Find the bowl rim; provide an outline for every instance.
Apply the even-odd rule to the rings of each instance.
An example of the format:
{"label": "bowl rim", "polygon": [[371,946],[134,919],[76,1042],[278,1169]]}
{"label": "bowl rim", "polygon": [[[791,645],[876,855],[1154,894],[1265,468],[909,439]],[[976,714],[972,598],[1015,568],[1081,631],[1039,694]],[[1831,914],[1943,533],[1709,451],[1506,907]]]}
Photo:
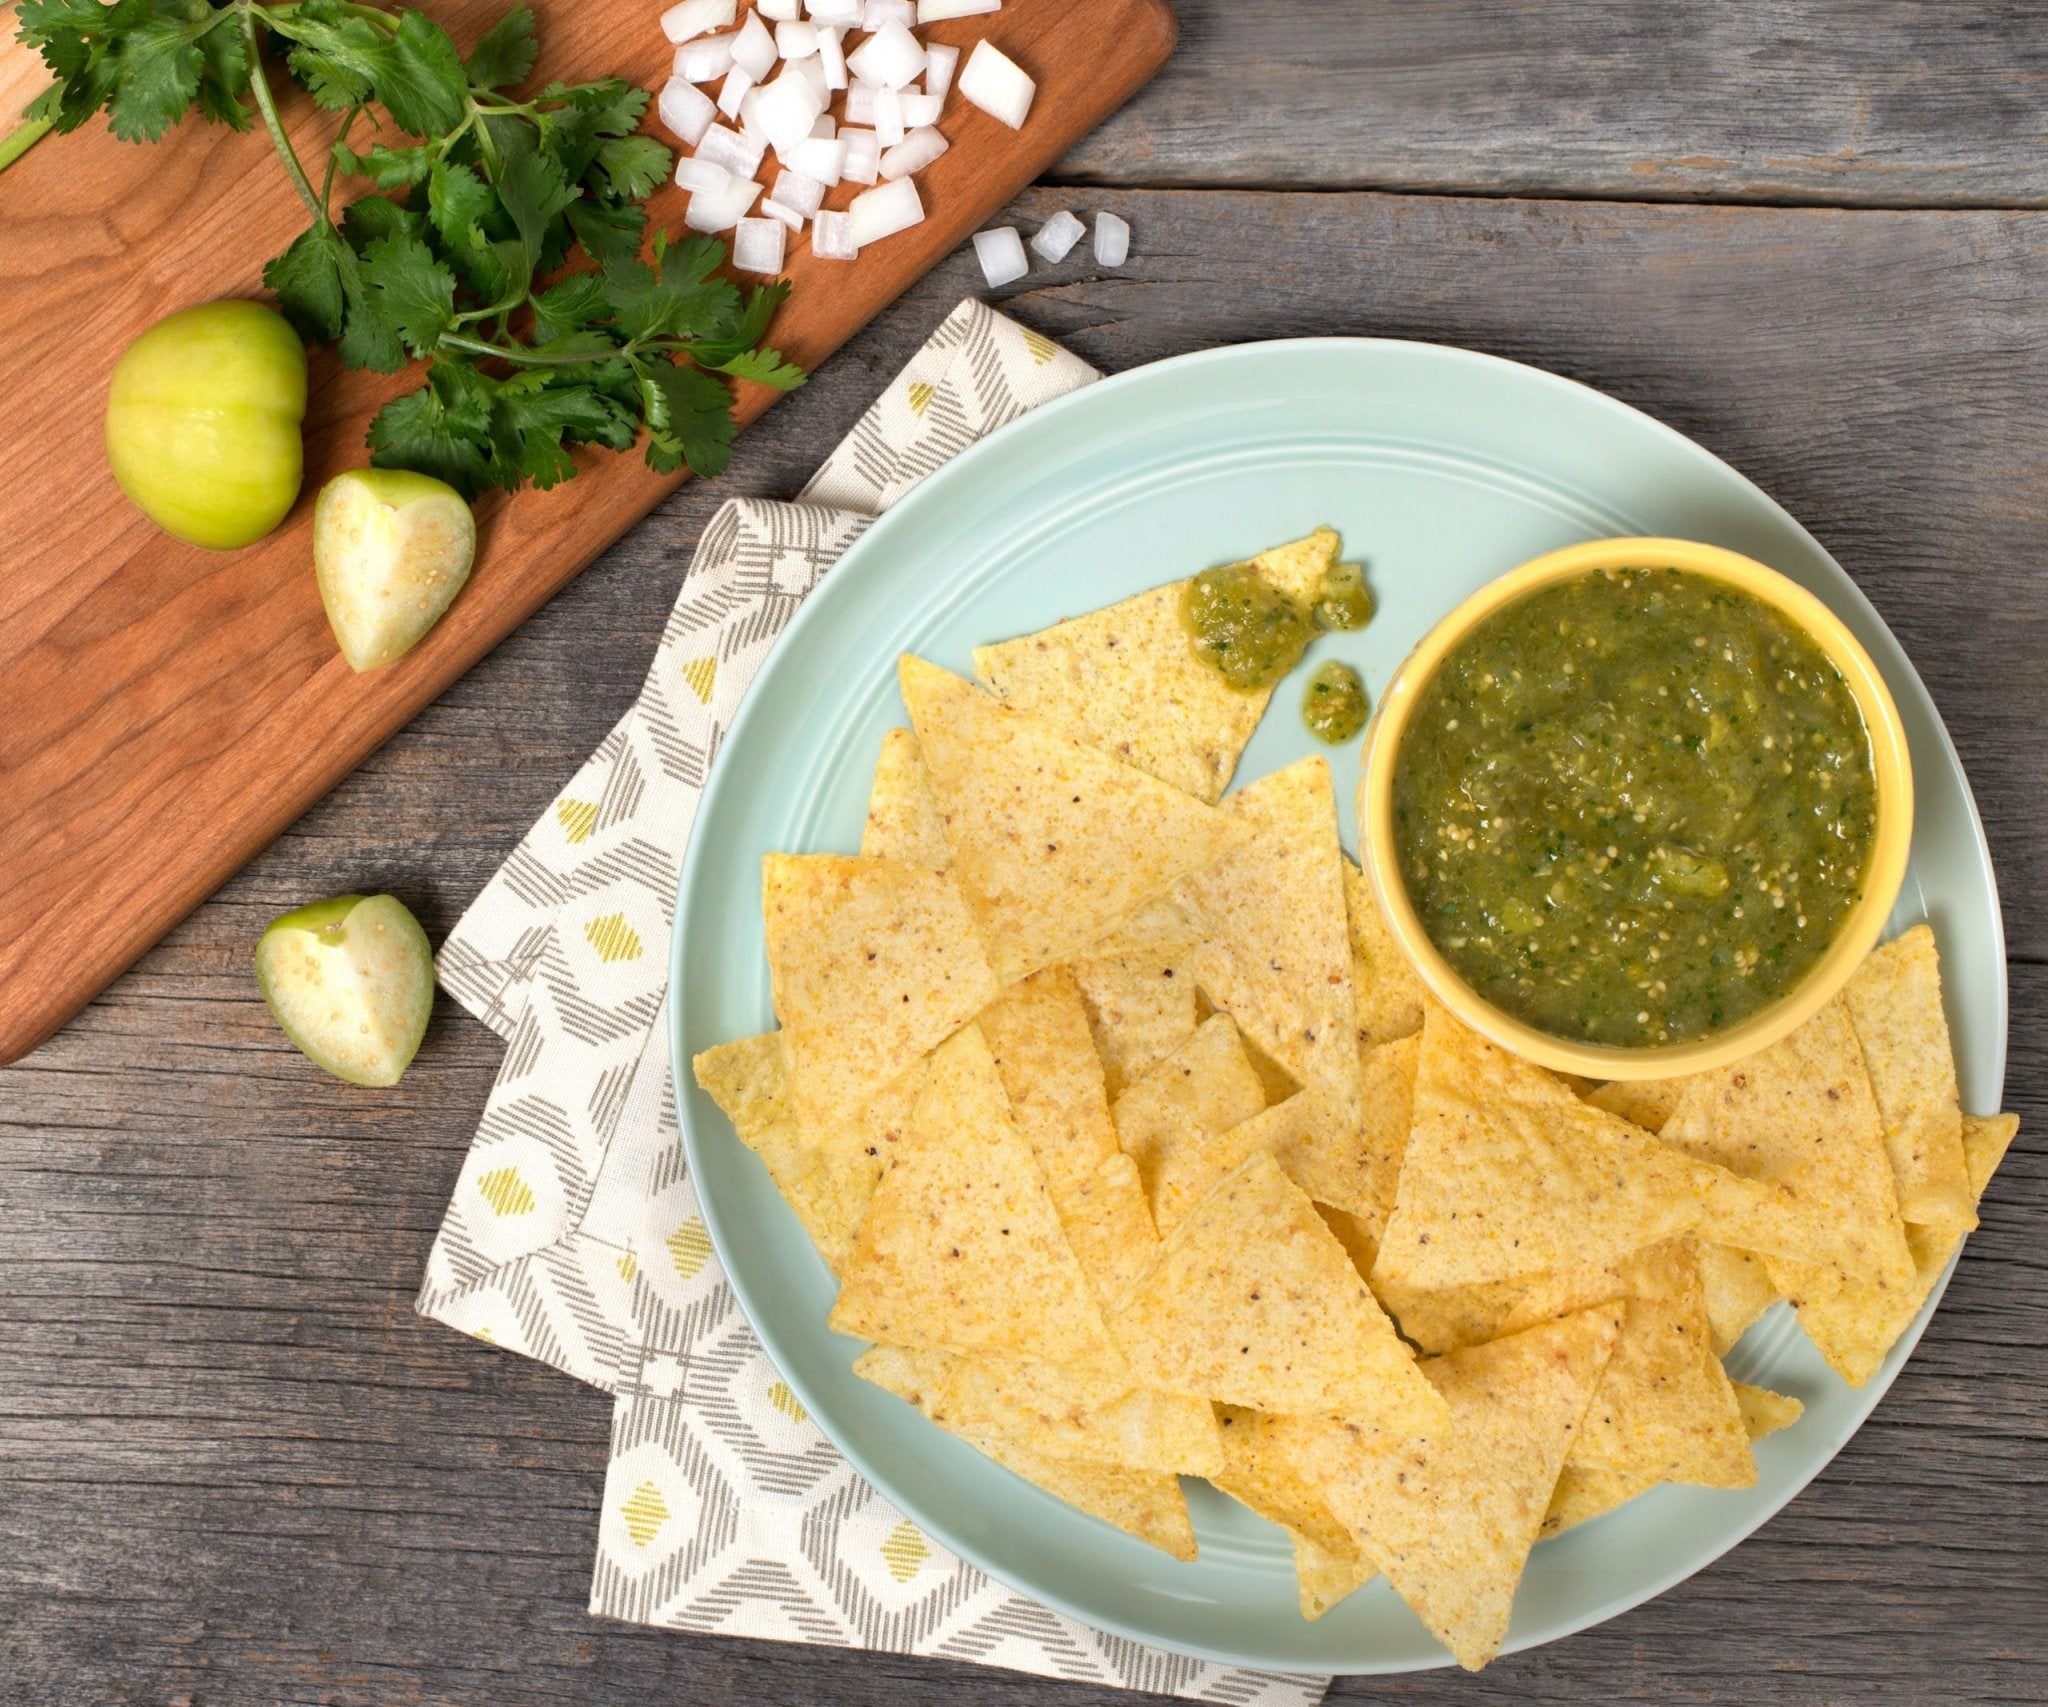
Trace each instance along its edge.
{"label": "bowl rim", "polygon": [[[1910,848],[1914,807],[1912,770],[1904,725],[1883,675],[1841,619],[1815,594],[1776,570],[1733,550],[1696,541],[1646,535],[1589,540],[1535,557],[1489,582],[1440,619],[1411,650],[1381,695],[1362,749],[1357,806],[1361,851],[1373,892],[1402,953],[1434,996],[1458,1017],[1502,1047],[1551,1070],[1605,1080],[1662,1078],[1713,1070],[1760,1051],[1792,1032],[1834,998],[1879,939],[1902,885]],[[1870,743],[1877,802],[1875,833],[1863,892],[1823,957],[1793,991],[1726,1032],[1690,1043],[1643,1049],[1576,1043],[1538,1030],[1480,996],[1448,963],[1428,937],[1400,879],[1393,845],[1392,792],[1395,758],[1421,693],[1447,655],[1483,620],[1540,588],[1602,569],[1666,567],[1714,578],[1761,599],[1792,620],[1835,663],[1858,706]]]}

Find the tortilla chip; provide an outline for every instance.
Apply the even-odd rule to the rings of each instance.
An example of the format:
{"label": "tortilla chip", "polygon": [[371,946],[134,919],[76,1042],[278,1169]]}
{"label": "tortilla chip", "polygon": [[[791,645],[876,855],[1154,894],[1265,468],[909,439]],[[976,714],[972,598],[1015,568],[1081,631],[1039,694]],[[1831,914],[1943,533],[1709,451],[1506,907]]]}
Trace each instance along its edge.
{"label": "tortilla chip", "polygon": [[974,673],[997,699],[1043,718],[1074,738],[1201,800],[1212,802],[1221,795],[1270,698],[1271,689],[1239,693],[1195,653],[1179,615],[1185,581],[1177,581],[1026,637],[974,650]]}
{"label": "tortilla chip", "polygon": [[1286,1422],[1251,1409],[1218,1407],[1226,1464],[1210,1478],[1217,1487],[1262,1517],[1287,1531],[1293,1543],[1302,1616],[1314,1620],[1377,1574],[1377,1568],[1361,1554],[1348,1531],[1330,1511],[1318,1488],[1307,1479],[1288,1451],[1275,1448]]}
{"label": "tortilla chip", "polygon": [[1178,902],[1168,896],[1152,900],[1113,928],[1107,936],[1090,948],[1090,960],[1129,956],[1170,963],[1200,942],[1203,933]]}
{"label": "tortilla chip", "polygon": [[1251,832],[1242,844],[1178,885],[1174,894],[1209,937],[1190,960],[1203,993],[1303,1087],[1314,1091],[1348,1131],[1359,1125],[1357,1023],[1351,985],[1351,951],[1334,793],[1328,761],[1311,756],[1259,780],[1226,800],[1224,809]]}
{"label": "tortilla chip", "polygon": [[1676,1109],[1686,1083],[1685,1078],[1665,1078],[1639,1081],[1618,1081],[1597,1085],[1585,1094],[1584,1099],[1596,1107],[1620,1117],[1654,1134],[1660,1134]]}
{"label": "tortilla chip", "polygon": [[1801,1400],[1746,1383],[1734,1383],[1734,1390],[1747,1433],[1752,1443],[1790,1426],[1803,1414],[1804,1406]]}
{"label": "tortilla chip", "polygon": [[[1318,1213],[1342,1246],[1360,1277],[1369,1281],[1377,1256],[1378,1238],[1376,1229],[1356,1215],[1324,1204],[1316,1204]],[[1383,1297],[1378,1302],[1393,1315],[1392,1308]]]}
{"label": "tortilla chip", "polygon": [[937,1394],[949,1362],[940,1354],[876,1345],[854,1363],[854,1373],[914,1405],[936,1423],[961,1436],[984,1455],[1061,1500],[1182,1560],[1194,1559],[1197,1546],[1178,1479],[1168,1474],[1064,1462],[1039,1454],[999,1436],[959,1427],[945,1412]]}
{"label": "tortilla chip", "polygon": [[[1304,1088],[1298,1080],[1251,1039],[1240,1036],[1247,1057],[1260,1080],[1268,1105],[1290,1099]],[[1225,1010],[1208,1001],[1197,976],[1197,1006],[1198,1024]]]}
{"label": "tortilla chip", "polygon": [[1229,1166],[1218,1161],[1217,1151],[1226,1134],[1264,1107],[1264,1090],[1240,1043],[1236,1026],[1226,1014],[1206,1020],[1176,1052],[1118,1095],[1112,1114],[1123,1151],[1136,1162],[1159,1233],[1169,1235]]}
{"label": "tortilla chip", "polygon": [[1057,1205],[1071,1246],[1098,1302],[1106,1313],[1157,1257],[1160,1243],[1136,1164],[1120,1152],[1105,1159],[1093,1175]]}
{"label": "tortilla chip", "polygon": [[2019,1117],[2009,1112],[1991,1116],[1964,1116],[1962,1122],[1962,1140],[1973,1200],[1979,1200],[2019,1129]]}
{"label": "tortilla chip", "polygon": [[1324,1549],[1302,1535],[1292,1537],[1298,1588],[1298,1606],[1304,1620],[1315,1621],[1379,1575],[1377,1567],[1361,1550],[1338,1554]]}
{"label": "tortilla chip", "polygon": [[909,1127],[857,1230],[828,1323],[835,1331],[895,1345],[967,1352],[1016,1352],[1059,1362],[1084,1362],[1107,1349],[1100,1317],[1028,1146],[1013,1122],[999,1076],[979,1028],[970,1025],[938,1048]]}
{"label": "tortilla chip", "polygon": [[1295,1429],[1299,1462],[1322,1489],[1331,1508],[1406,1601],[1466,1669],[1477,1670],[1495,1655],[1507,1632],[1515,1589],[1619,1329],[1620,1306],[1606,1305],[1426,1363],[1423,1368],[1448,1405],[1445,1424],[1424,1439],[1402,1439],[1355,1423],[1316,1422]]}
{"label": "tortilla chip", "polygon": [[1123,1299],[1111,1319],[1113,1335],[1141,1378],[1150,1385],[1277,1413],[1350,1416],[1404,1434],[1443,1426],[1444,1406],[1305,1194],[1287,1180],[1269,1154],[1259,1150],[1216,1186],[1166,1241],[1160,1258]]}
{"label": "tortilla chip", "polygon": [[1710,1326],[1711,1342],[1716,1355],[1725,1355],[1780,1296],[1765,1260],[1753,1253],[1718,1244],[1703,1244],[1698,1252],[1703,1295]]}
{"label": "tortilla chip", "polygon": [[1208,1477],[1225,1467],[1224,1447],[1213,1408],[1206,1401],[1139,1387],[1128,1373],[1104,1365],[1088,1368],[1054,1365],[1030,1358],[979,1356],[952,1359],[935,1385],[936,1400],[959,1431],[992,1435],[1052,1459]]}
{"label": "tortilla chip", "polygon": [[1367,1048],[1417,1034],[1422,1027],[1425,987],[1394,939],[1367,878],[1348,857],[1343,861],[1348,925],[1352,956],[1352,979],[1359,1043]]}
{"label": "tortilla chip", "polygon": [[1074,740],[1047,722],[1011,708],[934,665],[906,655],[898,665],[902,689],[954,856],[954,872],[998,978],[1005,984],[1084,953],[1126,917],[1235,845],[1244,831],[1226,814]]}
{"label": "tortilla chip", "polygon": [[1104,1087],[1102,1066],[1092,1040],[1086,1010],[1072,978],[1064,969],[1048,968],[1009,988],[981,1014],[978,1021],[995,1060],[1016,1123],[1034,1152],[1056,1206],[1090,1177],[1105,1158],[1117,1152],[1118,1144]]}
{"label": "tortilla chip", "polygon": [[1844,990],[1843,1000],[1858,1039],[1884,1128],[1884,1139],[1893,1169],[1900,1216],[1910,1223],[1975,1227],[1974,1198],[1961,1144],[1962,1124],[1951,1039],[1943,1008],[1938,957],[1933,930],[1924,922],[1867,956]]}
{"label": "tortilla chip", "polygon": [[1086,1004],[1092,1037],[1103,1064],[1106,1092],[1112,1099],[1187,1042],[1197,1027],[1195,983],[1178,951],[1080,960],[1069,968]]}
{"label": "tortilla chip", "polygon": [[1743,1228],[1768,1200],[1764,1189],[1676,1150],[1627,1122],[1582,1102],[1552,1076],[1483,1039],[1440,1007],[1430,1003],[1420,1044],[1409,1140],[1373,1279],[1376,1286],[1427,1290],[1612,1263],[1633,1250],[1697,1229]]}
{"label": "tortilla chip", "polygon": [[1323,525],[1304,538],[1267,549],[1250,560],[1250,565],[1265,581],[1303,607],[1310,608],[1319,600],[1324,576],[1336,564],[1341,545],[1337,530]]}
{"label": "tortilla chip", "polygon": [[864,857],[896,859],[943,870],[950,865],[952,856],[913,731],[893,727],[885,733],[870,794],[860,851]]}
{"label": "tortilla chip", "polygon": [[880,859],[770,854],[762,862],[766,937],[776,1013],[782,1024],[793,1106],[805,1127],[825,1131],[849,1116],[987,1005],[997,988],[959,893],[949,877],[925,867]]}

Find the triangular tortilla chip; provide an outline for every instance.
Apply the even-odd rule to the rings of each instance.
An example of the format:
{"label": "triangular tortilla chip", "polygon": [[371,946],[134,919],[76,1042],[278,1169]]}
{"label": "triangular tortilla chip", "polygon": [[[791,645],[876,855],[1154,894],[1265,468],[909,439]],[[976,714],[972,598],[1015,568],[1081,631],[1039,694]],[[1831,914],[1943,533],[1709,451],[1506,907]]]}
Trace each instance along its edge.
{"label": "triangular tortilla chip", "polygon": [[1324,577],[1337,561],[1342,542],[1337,531],[1325,524],[1301,539],[1271,547],[1252,558],[1249,565],[1262,579],[1307,610],[1320,599]]}
{"label": "triangular tortilla chip", "polygon": [[1427,1011],[1417,1067],[1413,1120],[1392,1213],[1382,1238],[1374,1280],[1409,1290],[1434,1289],[1613,1262],[1630,1251],[1691,1231],[1744,1230],[1769,1204],[1763,1188],[1684,1154],[1615,1116],[1585,1104],[1555,1078],[1480,1037],[1434,1003]]}
{"label": "triangular tortilla chip", "polygon": [[1032,1155],[1013,1123],[1000,1079],[978,1027],[968,1026],[938,1049],[909,1127],[858,1228],[828,1324],[836,1331],[889,1344],[966,1352],[1016,1352],[1060,1362],[1084,1362],[1107,1349],[1100,1317]]}
{"label": "triangular tortilla chip", "polygon": [[1424,1439],[1404,1439],[1343,1422],[1310,1424],[1299,1428],[1299,1461],[1321,1488],[1329,1504],[1405,1600],[1465,1668],[1476,1671],[1495,1655],[1507,1633],[1514,1594],[1572,1442],[1607,1361],[1618,1327],[1620,1306],[1606,1305],[1432,1361],[1423,1367],[1448,1404],[1446,1426]]}
{"label": "triangular tortilla chip", "polygon": [[1351,951],[1334,793],[1328,761],[1312,756],[1268,775],[1228,798],[1223,808],[1251,832],[1242,844],[1178,885],[1174,895],[1209,936],[1190,961],[1205,996],[1303,1087],[1314,1091],[1347,1130],[1359,1125],[1357,1023],[1351,983]]}
{"label": "triangular tortilla chip", "polygon": [[1236,844],[1244,832],[1231,818],[1144,773],[1070,738],[1042,720],[1012,709],[943,669],[906,655],[898,666],[903,693],[954,855],[954,872],[998,978],[1006,984],[1084,953],[1124,918]]}
{"label": "triangular tortilla chip", "polygon": [[1907,1222],[1972,1229],[1975,1225],[1974,1199],[1962,1150],[1962,1122],[1950,1034],[1943,1008],[1937,951],[1932,928],[1922,923],[1868,956],[1842,992],[1859,1043],[1884,1128],[1884,1141],[1892,1164],[1900,1214]]}
{"label": "triangular tortilla chip", "polygon": [[978,1018],[1009,1098],[1013,1117],[1037,1158],[1056,1206],[1118,1149],[1099,1058],[1092,1040],[1086,1010],[1070,974],[1050,967],[1007,989]]}
{"label": "triangular tortilla chip", "polygon": [[870,794],[860,851],[864,857],[895,859],[942,870],[950,865],[952,856],[913,731],[893,727],[885,733]]}
{"label": "triangular tortilla chip", "polygon": [[1790,1426],[1803,1414],[1804,1406],[1800,1400],[1747,1383],[1735,1383],[1734,1390],[1748,1437],[1753,1442]]}
{"label": "triangular tortilla chip", "polygon": [[1369,1556],[1356,1549],[1343,1553],[1330,1552],[1301,1535],[1292,1536],[1298,1588],[1298,1606],[1304,1620],[1315,1621],[1379,1575],[1378,1569]]}
{"label": "triangular tortilla chip", "polygon": [[1168,1238],[1157,1264],[1127,1293],[1112,1318],[1113,1335],[1141,1378],[1152,1385],[1276,1413],[1350,1416],[1402,1433],[1442,1426],[1442,1403],[1308,1198],[1283,1175],[1270,1155],[1261,1150],[1223,1179]]}
{"label": "triangular tortilla chip", "polygon": [[1112,1114],[1123,1151],[1137,1164],[1158,1231],[1169,1235],[1228,1167],[1219,1164],[1214,1152],[1225,1134],[1264,1108],[1264,1090],[1241,1045],[1233,1020],[1221,1013],[1204,1022],[1180,1048],[1117,1096]]}
{"label": "triangular tortilla chip", "polygon": [[1152,900],[1115,926],[1107,936],[1090,947],[1088,958],[1093,961],[1128,956],[1156,962],[1174,963],[1200,942],[1203,933],[1178,902],[1168,896]]}
{"label": "triangular tortilla chip", "polygon": [[1103,1064],[1106,1092],[1112,1099],[1183,1045],[1197,1027],[1196,986],[1181,951],[1156,951],[1075,961],[1069,969],[1085,1001],[1092,1037]]}
{"label": "triangular tortilla chip", "polygon": [[1090,1368],[1055,1365],[1027,1357],[983,1356],[952,1358],[934,1386],[938,1402],[961,1432],[992,1435],[1052,1459],[1210,1477],[1225,1466],[1224,1446],[1213,1408],[1207,1401],[1141,1387],[1128,1373],[1105,1364]]}
{"label": "triangular tortilla chip", "polygon": [[771,854],[762,862],[766,940],[776,1012],[782,1024],[793,1106],[805,1127],[823,1131],[850,1117],[928,1051],[969,1020],[996,995],[996,982],[977,943],[966,907],[949,876],[923,867],[889,860]]}
{"label": "triangular tortilla chip", "polygon": [[1067,1236],[1095,1297],[1106,1313],[1157,1258],[1160,1243],[1135,1162],[1120,1152],[1104,1160],[1094,1174],[1057,1205]]}
{"label": "triangular tortilla chip", "polygon": [[923,1061],[875,1096],[853,1118],[817,1132],[798,1123],[791,1105],[781,1035],[770,1033],[717,1047],[695,1057],[692,1067],[699,1083],[733,1122],[738,1137],[760,1156],[779,1192],[798,1217],[828,1266],[837,1272],[851,1248],[853,1237],[894,1145],[901,1139],[927,1067]]}
{"label": "triangular tortilla chip", "polygon": [[1343,861],[1348,925],[1352,954],[1352,980],[1359,1041],[1363,1049],[1417,1034],[1422,1027],[1425,988],[1388,928],[1369,881],[1348,857]]}
{"label": "triangular tortilla chip", "polygon": [[1377,1574],[1377,1568],[1362,1555],[1346,1528],[1331,1513],[1320,1492],[1285,1451],[1275,1449],[1276,1432],[1284,1421],[1253,1410],[1227,1406],[1217,1408],[1226,1463],[1210,1478],[1217,1487],[1265,1519],[1288,1531],[1293,1543],[1302,1616],[1313,1621]]}
{"label": "triangular tortilla chip", "polygon": [[938,1393],[949,1361],[939,1354],[877,1345],[855,1362],[854,1373],[916,1406],[938,1425],[954,1432],[986,1456],[1068,1504],[1184,1561],[1196,1557],[1196,1543],[1178,1478],[1168,1474],[1060,1461],[998,1436],[960,1426],[946,1412]]}
{"label": "triangular tortilla chip", "polygon": [[1780,1296],[1764,1259],[1751,1252],[1709,1242],[1700,1246],[1699,1259],[1703,1296],[1710,1324],[1711,1344],[1716,1355],[1725,1355]]}
{"label": "triangular tortilla chip", "polygon": [[1962,1139],[1974,1205],[1980,1199],[2019,1129],[2019,1117],[2009,1112],[1991,1116],[1963,1116]]}

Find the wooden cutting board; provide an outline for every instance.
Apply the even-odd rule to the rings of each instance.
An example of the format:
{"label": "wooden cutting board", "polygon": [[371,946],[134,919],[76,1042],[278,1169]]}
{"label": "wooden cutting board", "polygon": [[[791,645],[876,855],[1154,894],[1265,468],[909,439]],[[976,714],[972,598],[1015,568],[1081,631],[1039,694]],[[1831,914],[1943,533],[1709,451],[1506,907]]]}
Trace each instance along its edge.
{"label": "wooden cutting board", "polygon": [[[261,293],[260,268],[304,227],[305,216],[261,128],[241,135],[188,118],[162,144],[123,145],[97,120],[73,135],[47,138],[0,177],[0,654],[0,1062],[30,1050],[673,488],[633,454],[586,453],[579,477],[552,490],[482,500],[477,570],[447,617],[408,658],[358,677],[339,658],[316,594],[310,559],[310,501],[329,475],[365,462],[364,425],[388,396],[417,384],[417,368],[395,377],[343,373],[328,349],[313,351],[303,496],[282,530],[242,552],[210,553],[165,537],[128,504],[109,475],[100,443],[107,374],[124,344],[162,315],[205,299]],[[933,27],[928,38],[966,47],[986,35],[1038,79],[1037,100],[1021,133],[954,99],[941,126],[955,146],[918,177],[927,223],[879,243],[855,263],[814,262],[800,239],[785,269],[794,286],[770,339],[800,363],[814,367],[1142,85],[1166,60],[1177,30],[1166,0],[1006,0],[1001,12]],[[539,80],[618,74],[658,88],[671,53],[658,28],[659,0],[535,0],[543,49]],[[428,0],[465,48],[510,0]],[[334,122],[300,97],[286,111],[302,159],[321,159]],[[656,225],[680,224],[683,197],[670,187],[649,208]],[[773,396],[749,385],[738,400],[743,423],[761,413]],[[19,64],[0,59],[0,86],[21,82]]]}

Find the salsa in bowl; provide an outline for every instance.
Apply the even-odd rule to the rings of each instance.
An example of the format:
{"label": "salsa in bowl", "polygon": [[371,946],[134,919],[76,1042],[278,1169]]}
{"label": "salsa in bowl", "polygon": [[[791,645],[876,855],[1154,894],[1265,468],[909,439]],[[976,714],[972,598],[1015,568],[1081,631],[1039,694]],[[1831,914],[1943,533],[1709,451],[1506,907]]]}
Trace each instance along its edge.
{"label": "salsa in bowl", "polygon": [[1501,1044],[1554,1069],[1611,1079],[1698,1072],[1769,1045],[1823,1006],[1875,942],[1902,880],[1913,812],[1910,765],[1895,706],[1873,663],[1836,617],[1796,583],[1737,553],[1678,539],[1610,539],[1553,552],[1499,578],[1446,617],[1411,654],[1384,696],[1367,741],[1359,813],[1366,863],[1395,938],[1439,999]]}

